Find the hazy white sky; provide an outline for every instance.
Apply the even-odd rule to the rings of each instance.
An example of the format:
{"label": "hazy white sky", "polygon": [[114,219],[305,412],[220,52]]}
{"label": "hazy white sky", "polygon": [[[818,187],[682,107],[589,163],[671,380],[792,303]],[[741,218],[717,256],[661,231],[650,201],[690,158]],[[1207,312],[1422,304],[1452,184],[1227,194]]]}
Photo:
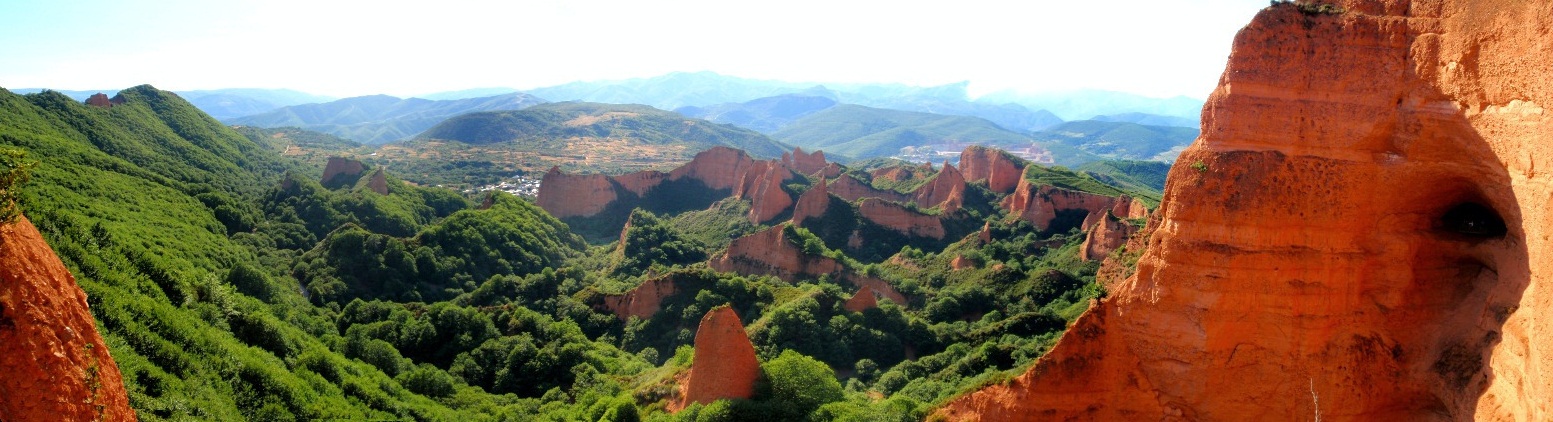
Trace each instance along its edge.
{"label": "hazy white sky", "polygon": [[902,1],[785,0],[780,2],[599,0],[480,1],[188,0],[0,0],[0,88],[115,89],[146,83],[173,90],[228,88],[286,88],[339,97],[383,93],[402,96],[477,87],[533,88],[572,81],[648,77],[670,72],[708,70],[735,76],[803,82],[893,82],[925,86],[969,80],[973,94],[1011,88],[1030,92],[1094,88],[1161,96],[1207,97],[1222,70],[1234,33],[1268,2],[1264,0],[976,0]]}

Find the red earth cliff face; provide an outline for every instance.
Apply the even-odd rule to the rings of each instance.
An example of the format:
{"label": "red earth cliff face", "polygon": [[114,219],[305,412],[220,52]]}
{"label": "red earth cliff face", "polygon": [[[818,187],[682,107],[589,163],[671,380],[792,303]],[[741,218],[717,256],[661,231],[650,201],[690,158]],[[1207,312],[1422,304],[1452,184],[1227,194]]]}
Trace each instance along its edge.
{"label": "red earth cliff face", "polygon": [[792,219],[792,222],[801,225],[806,219],[818,217],[822,216],[828,209],[830,201],[830,196],[825,178],[820,178],[815,185],[811,187],[802,194],[794,207]]}
{"label": "red earth cliff face", "polygon": [[320,179],[320,184],[328,186],[336,182],[336,178],[343,177],[356,177],[365,172],[365,167],[362,162],[348,158],[340,157],[329,157],[322,176]]}
{"label": "red earth cliff face", "polygon": [[1267,8],[1238,34],[1226,70],[1203,110],[1203,133],[1173,167],[1136,274],[1110,289],[1111,295],[1082,316],[1046,357],[1016,380],[955,399],[936,414],[954,420],[1553,420],[1553,324],[1543,320],[1553,313],[1553,175],[1553,117],[1545,110],[1553,101],[1553,2],[1549,0],[1343,1],[1348,13],[1306,15],[1290,4]]}
{"label": "red earth cliff face", "polygon": [[1011,194],[1017,186],[1023,175],[1024,167],[1017,162],[1007,153],[999,150],[978,146],[969,146],[960,155],[961,168],[965,180],[970,182],[987,181],[990,190],[999,194]]}
{"label": "red earth cliff face", "polygon": [[684,405],[695,403],[707,404],[720,399],[747,399],[753,396],[755,382],[761,374],[753,346],[746,333],[739,317],[731,308],[724,306],[712,310],[700,321],[694,342],[694,356],[689,378],[685,388]]}
{"label": "red earth cliff face", "polygon": [[136,420],[136,415],[129,406],[119,370],[97,331],[84,294],[73,277],[30,222],[23,216],[17,223],[0,225],[0,375],[0,418],[10,421],[53,420],[76,421],[100,420],[115,421]]}
{"label": "red earth cliff face", "polygon": [[1119,205],[1129,205],[1133,200],[1127,196],[1113,197],[1085,192],[1069,190],[1046,185],[1035,185],[1027,179],[1021,179],[1013,194],[1005,197],[1002,202],[1003,208],[1019,218],[1029,222],[1039,229],[1043,230],[1050,226],[1059,211],[1070,210],[1084,210],[1087,214],[1081,228],[1086,228],[1098,220],[1098,215]]}
{"label": "red earth cliff face", "polygon": [[368,183],[369,189],[378,194],[383,195],[387,195],[389,192],[385,173],[383,169],[379,168],[374,173]]}
{"label": "red earth cliff face", "polygon": [[915,191],[915,199],[918,206],[925,209],[929,208],[940,207],[944,214],[952,214],[962,206],[966,180],[962,173],[946,161],[935,178]]}
{"label": "red earth cliff face", "polygon": [[775,276],[790,282],[795,281],[798,277],[807,275],[811,276],[839,272],[842,268],[841,264],[828,257],[806,255],[796,246],[786,239],[782,224],[734,240],[724,252],[712,258],[709,263],[715,271],[734,272],[741,274],[762,274]]}
{"label": "red earth cliff face", "polygon": [[851,312],[861,312],[867,309],[876,308],[878,305],[877,298],[873,290],[869,289],[860,289],[850,298],[843,304],[843,308]]}
{"label": "red earth cliff face", "polygon": [[805,176],[812,175],[818,172],[825,171],[828,167],[823,151],[817,151],[811,154],[803,152],[802,148],[795,148],[791,154],[784,154],[783,164],[793,171]]}
{"label": "red earth cliff face", "polygon": [[635,288],[622,295],[604,297],[603,307],[624,322],[633,316],[643,320],[651,318],[660,309],[663,300],[677,292],[677,288],[671,276],[665,276],[647,280]]}
{"label": "red earth cliff face", "polygon": [[1079,259],[1086,261],[1103,260],[1113,251],[1127,242],[1128,238],[1138,231],[1137,227],[1119,219],[1109,213],[1103,213],[1101,218],[1087,229],[1086,237],[1079,250]]}
{"label": "red earth cliff face", "polygon": [[600,212],[618,197],[609,176],[599,174],[585,175],[569,175],[561,172],[558,167],[553,167],[544,175],[536,200],[536,204],[553,216],[560,218],[579,216],[585,217],[594,215]]}
{"label": "red earth cliff face", "polygon": [[869,185],[849,175],[841,175],[829,184],[829,191],[839,197],[848,201],[856,201],[863,198],[877,198],[897,202],[907,202],[912,200],[909,196],[896,192],[876,189]]}
{"label": "red earth cliff face", "polygon": [[912,236],[942,239],[946,233],[941,220],[936,216],[922,214],[895,203],[873,198],[861,200],[858,209],[859,214],[864,218],[874,223],[894,231]]}

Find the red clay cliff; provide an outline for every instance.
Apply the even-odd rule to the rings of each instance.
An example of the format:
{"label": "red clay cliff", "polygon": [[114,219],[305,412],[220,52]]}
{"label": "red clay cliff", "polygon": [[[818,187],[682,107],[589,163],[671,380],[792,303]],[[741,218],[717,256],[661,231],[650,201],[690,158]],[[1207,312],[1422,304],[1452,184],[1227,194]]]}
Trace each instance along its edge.
{"label": "red clay cliff", "polygon": [[119,370],[97,330],[84,293],[77,285],[75,279],[45,242],[37,230],[24,216],[18,222],[0,225],[0,375],[0,418],[9,421],[55,420],[66,421],[127,421],[137,419],[134,411],[130,408]]}
{"label": "red clay cliff", "polygon": [[1553,96],[1553,0],[1343,0],[1340,13],[1323,13],[1286,3],[1265,9],[1237,35],[1226,70],[1203,110],[1202,136],[1178,158],[1168,178],[1163,201],[1147,225],[1152,232],[1134,275],[1111,287],[1109,296],[1080,318],[1052,350],[1023,376],[954,400],[935,414],[953,420],[1436,420],[1553,421],[1553,322],[1553,258],[1553,118],[1546,110]]}
{"label": "red clay cliff", "polygon": [[700,322],[694,341],[694,356],[689,378],[684,390],[684,405],[695,403],[707,404],[720,399],[747,399],[753,396],[755,383],[761,373],[753,346],[746,333],[739,317],[730,307],[722,306],[709,311]]}

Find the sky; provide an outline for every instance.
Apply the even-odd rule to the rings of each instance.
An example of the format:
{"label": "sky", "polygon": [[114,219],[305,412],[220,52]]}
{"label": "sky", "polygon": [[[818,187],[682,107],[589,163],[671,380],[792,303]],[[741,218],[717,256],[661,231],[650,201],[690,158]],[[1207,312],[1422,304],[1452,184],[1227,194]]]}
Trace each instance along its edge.
{"label": "sky", "polygon": [[0,87],[107,90],[149,83],[163,89],[284,88],[337,97],[377,94],[405,96],[480,87],[536,88],[569,82],[649,77],[677,71],[708,71],[747,78],[820,83],[900,83],[923,86],[969,81],[972,96],[1004,89],[1032,93],[1098,88],[1161,97],[1207,97],[1221,74],[1234,34],[1268,3],[1264,0],[984,0],[890,1],[794,0],[759,2],[733,0],[649,1],[640,0],[394,1],[278,0],[254,1],[170,0],[0,0]]}

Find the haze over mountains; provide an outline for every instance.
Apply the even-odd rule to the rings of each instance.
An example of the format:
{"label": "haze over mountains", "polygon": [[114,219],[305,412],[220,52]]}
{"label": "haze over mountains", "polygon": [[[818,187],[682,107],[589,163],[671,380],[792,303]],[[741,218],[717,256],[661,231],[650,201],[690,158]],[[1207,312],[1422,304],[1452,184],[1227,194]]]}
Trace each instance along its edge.
{"label": "haze over mountains", "polygon": [[[965,145],[978,144],[1026,151],[1023,157],[1041,162],[1075,165],[1103,158],[1169,160],[1195,136],[1196,117],[1202,102],[1184,97],[1159,99],[1106,91],[1076,91],[1059,94],[1027,95],[1001,91],[973,98],[966,82],[924,87],[899,84],[815,84],[741,78],[709,72],[677,72],[655,77],[618,80],[576,82],[524,91],[496,86],[427,94],[413,98],[373,95],[336,99],[287,90],[235,89],[180,92],[180,96],[227,124],[268,128],[294,127],[328,134],[368,145],[379,145],[420,138],[450,140],[424,133],[442,122],[469,113],[519,110],[553,101],[577,101],[601,104],[638,104],[653,108],[629,115],[662,118],[670,112],[751,130],[770,138],[730,144],[687,142],[697,148],[720,144],[746,149],[758,155],[782,149],[772,145],[785,144],[826,150],[839,160],[913,156],[920,161],[942,161],[937,152],[951,154]],[[500,133],[513,139],[534,138],[541,133],[515,134],[519,128],[539,129],[533,125],[511,126],[513,115],[465,119],[439,133]],[[62,93],[81,100],[99,91],[70,91]],[[666,145],[662,139],[636,139],[651,144]],[[645,128],[658,123],[643,121],[629,124]],[[477,122],[499,125],[491,128],[470,127]],[[624,115],[617,114],[610,120],[619,123]],[[1062,124],[1066,129],[1050,132]]]}

